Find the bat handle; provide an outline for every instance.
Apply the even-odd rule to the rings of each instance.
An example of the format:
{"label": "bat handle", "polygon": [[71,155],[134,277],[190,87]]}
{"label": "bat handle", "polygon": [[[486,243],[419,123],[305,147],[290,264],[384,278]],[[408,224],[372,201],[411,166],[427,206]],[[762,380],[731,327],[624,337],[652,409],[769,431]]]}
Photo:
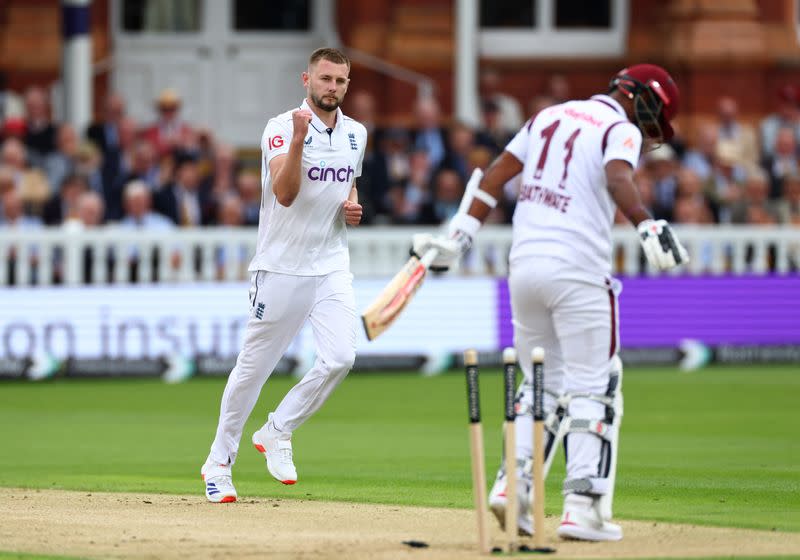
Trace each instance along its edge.
{"label": "bat handle", "polygon": [[435,248],[430,248],[424,253],[420,259],[421,264],[427,269],[431,266],[431,263],[435,260],[438,255],[439,251]]}

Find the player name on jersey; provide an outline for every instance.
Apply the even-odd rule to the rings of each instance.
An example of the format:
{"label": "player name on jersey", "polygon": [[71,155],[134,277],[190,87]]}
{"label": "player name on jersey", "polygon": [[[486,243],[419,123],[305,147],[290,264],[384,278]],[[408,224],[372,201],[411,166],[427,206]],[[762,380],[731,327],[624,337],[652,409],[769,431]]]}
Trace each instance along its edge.
{"label": "player name on jersey", "polygon": [[572,198],[571,196],[563,195],[551,189],[537,185],[523,184],[520,190],[519,197],[519,202],[531,202],[555,209],[563,213],[567,212],[569,203]]}

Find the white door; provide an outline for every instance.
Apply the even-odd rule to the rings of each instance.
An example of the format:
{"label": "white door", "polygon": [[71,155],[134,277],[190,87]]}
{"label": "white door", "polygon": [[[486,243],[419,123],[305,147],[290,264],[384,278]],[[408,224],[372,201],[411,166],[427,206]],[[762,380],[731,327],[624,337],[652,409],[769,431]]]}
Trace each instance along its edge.
{"label": "white door", "polygon": [[130,115],[145,125],[155,119],[154,100],[160,91],[168,87],[175,88],[183,98],[182,117],[193,125],[208,126],[220,140],[242,147],[258,147],[261,133],[269,117],[300,103],[304,94],[300,76],[313,49],[326,44],[324,37],[332,36],[335,3],[326,0],[144,0],[112,0],[112,31],[114,35],[114,88],[126,97]]}

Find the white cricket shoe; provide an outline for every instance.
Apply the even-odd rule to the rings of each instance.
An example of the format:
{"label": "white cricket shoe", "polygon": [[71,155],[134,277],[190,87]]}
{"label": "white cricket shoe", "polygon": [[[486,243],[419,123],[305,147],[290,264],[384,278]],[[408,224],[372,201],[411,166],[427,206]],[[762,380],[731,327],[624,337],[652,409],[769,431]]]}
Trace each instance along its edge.
{"label": "white cricket shoe", "polygon": [[205,482],[205,494],[208,500],[213,503],[227,503],[236,502],[238,496],[232,481],[231,466],[218,464],[207,461],[201,469],[201,476]]}
{"label": "white cricket shoe", "polygon": [[280,482],[287,485],[295,484],[297,480],[297,474],[292,457],[292,447],[290,438],[280,437],[271,434],[268,429],[269,421],[266,425],[252,435],[252,441],[256,449],[265,456],[267,468],[271,475]]}
{"label": "white cricket shoe", "polygon": [[[517,500],[518,512],[517,516],[518,532],[519,536],[533,536],[533,527],[530,506],[530,491],[531,487],[528,481],[523,478],[519,478],[517,482]],[[505,530],[507,498],[506,477],[504,471],[500,471],[490,492],[489,497],[489,507],[499,523],[501,530]]]}
{"label": "white cricket shoe", "polygon": [[620,526],[604,520],[599,512],[599,500],[588,496],[576,494],[566,494],[564,502],[564,509],[560,526],[557,530],[557,534],[564,539],[572,539],[590,541],[617,541],[622,539],[623,534]]}

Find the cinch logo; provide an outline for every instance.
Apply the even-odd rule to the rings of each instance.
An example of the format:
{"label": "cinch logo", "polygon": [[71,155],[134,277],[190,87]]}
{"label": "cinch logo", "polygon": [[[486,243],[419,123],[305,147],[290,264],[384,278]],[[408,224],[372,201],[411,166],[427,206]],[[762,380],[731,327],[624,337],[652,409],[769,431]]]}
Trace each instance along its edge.
{"label": "cinch logo", "polygon": [[314,181],[341,182],[352,182],[354,175],[354,169],[349,165],[345,168],[326,168],[324,162],[320,162],[320,167],[311,167],[308,171],[308,178]]}

